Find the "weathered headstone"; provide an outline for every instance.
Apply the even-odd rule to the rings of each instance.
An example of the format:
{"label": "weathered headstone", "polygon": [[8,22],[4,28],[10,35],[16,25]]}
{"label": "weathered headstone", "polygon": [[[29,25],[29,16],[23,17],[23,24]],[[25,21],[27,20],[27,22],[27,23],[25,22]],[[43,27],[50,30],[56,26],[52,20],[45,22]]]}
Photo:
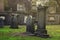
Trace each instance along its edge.
{"label": "weathered headstone", "polygon": [[19,14],[18,18],[18,22],[20,25],[24,24],[24,15],[23,14]]}
{"label": "weathered headstone", "polygon": [[0,28],[3,28],[4,24],[4,22],[2,18],[0,18]]}
{"label": "weathered headstone", "polygon": [[18,28],[18,25],[17,16],[13,15],[11,18],[11,28]]}
{"label": "weathered headstone", "polygon": [[46,9],[47,7],[39,5],[38,10],[38,20],[37,27],[38,25],[35,35],[42,37],[49,37],[49,35],[47,35],[46,25],[45,20],[46,22]]}
{"label": "weathered headstone", "polygon": [[29,33],[33,34],[35,30],[34,25],[34,23],[31,17],[29,15],[26,20],[26,24],[27,28],[26,26],[26,32]]}
{"label": "weathered headstone", "polygon": [[11,21],[11,17],[8,13],[5,17],[5,25],[10,25]]}

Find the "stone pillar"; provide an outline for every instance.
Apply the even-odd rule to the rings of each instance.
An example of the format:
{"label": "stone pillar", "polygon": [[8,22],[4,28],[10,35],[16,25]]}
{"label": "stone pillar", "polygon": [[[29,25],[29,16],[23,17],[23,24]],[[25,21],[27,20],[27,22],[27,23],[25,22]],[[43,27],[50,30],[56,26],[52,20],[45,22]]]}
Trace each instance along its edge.
{"label": "stone pillar", "polygon": [[14,28],[14,29],[18,28],[18,24],[17,17],[16,15],[12,15],[11,20],[11,22],[10,26],[12,26],[9,28]]}
{"label": "stone pillar", "polygon": [[44,6],[39,6],[38,9],[38,20],[37,27],[38,25],[35,35],[42,37],[46,37],[45,38],[50,36],[48,34],[47,36],[46,24],[46,7]]}
{"label": "stone pillar", "polygon": [[35,29],[33,20],[32,19],[29,15],[26,20],[26,24],[27,28],[26,26],[26,32],[30,34],[34,34]]}

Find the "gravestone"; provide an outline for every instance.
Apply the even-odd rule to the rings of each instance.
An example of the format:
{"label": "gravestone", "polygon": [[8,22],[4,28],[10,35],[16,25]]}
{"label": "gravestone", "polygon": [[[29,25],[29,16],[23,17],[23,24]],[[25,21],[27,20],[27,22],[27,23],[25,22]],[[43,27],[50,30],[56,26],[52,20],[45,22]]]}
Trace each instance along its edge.
{"label": "gravestone", "polygon": [[24,23],[24,14],[19,14],[18,17],[18,23],[21,25],[25,24]]}
{"label": "gravestone", "polygon": [[31,17],[29,15],[26,20],[26,24],[27,28],[26,26],[26,32],[30,34],[30,33],[33,34],[34,34],[35,28],[34,27],[34,23]]}
{"label": "gravestone", "polygon": [[4,24],[4,22],[2,18],[0,18],[0,28],[3,28]]}
{"label": "gravestone", "polygon": [[5,25],[10,25],[11,21],[11,17],[10,14],[7,14],[5,17]]}
{"label": "gravestone", "polygon": [[36,37],[37,36],[43,37],[46,38],[50,36],[47,34],[46,26],[46,22],[45,24],[46,20],[46,9],[47,7],[39,5],[38,10],[38,18],[37,29],[35,33]]}
{"label": "gravestone", "polygon": [[11,27],[9,28],[18,28],[18,25],[17,16],[13,15],[11,18],[11,25],[10,23]]}

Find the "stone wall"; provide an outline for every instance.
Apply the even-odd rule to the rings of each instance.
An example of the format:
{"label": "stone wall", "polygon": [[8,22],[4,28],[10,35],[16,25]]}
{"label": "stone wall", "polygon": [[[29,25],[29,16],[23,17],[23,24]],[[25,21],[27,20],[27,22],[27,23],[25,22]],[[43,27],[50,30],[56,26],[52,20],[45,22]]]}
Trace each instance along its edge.
{"label": "stone wall", "polygon": [[17,9],[16,10],[17,6],[17,0],[8,0],[8,4],[11,10],[12,7],[12,11],[16,11]]}
{"label": "stone wall", "polygon": [[4,0],[0,0],[0,12],[4,11]]}
{"label": "stone wall", "polygon": [[[60,24],[60,14],[47,14],[46,17],[46,24]],[[50,18],[52,17],[53,17],[51,21]],[[54,19],[54,20],[53,21],[53,19]],[[49,22],[49,20],[50,20],[50,21]]]}

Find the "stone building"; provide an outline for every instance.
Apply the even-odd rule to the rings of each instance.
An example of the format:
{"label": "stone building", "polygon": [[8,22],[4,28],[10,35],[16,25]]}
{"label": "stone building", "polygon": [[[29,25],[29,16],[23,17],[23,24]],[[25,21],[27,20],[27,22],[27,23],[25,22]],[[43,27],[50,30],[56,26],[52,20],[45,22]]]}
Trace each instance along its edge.
{"label": "stone building", "polygon": [[[9,9],[8,8],[9,12],[11,8],[13,12],[14,11],[22,11],[22,8],[25,12],[26,11],[30,12],[28,11],[32,9],[31,8],[35,10],[36,8],[36,1],[38,0],[7,0],[7,4]],[[50,6],[47,11],[49,12],[46,13],[46,24],[60,24],[60,11],[58,9],[59,12],[57,14],[56,10],[57,12],[56,7],[57,6]],[[4,19],[5,23],[9,24],[7,23],[10,23],[10,19],[11,15],[7,13],[8,14],[4,13],[1,13],[2,12],[6,11],[3,9],[5,9],[5,5],[4,0],[0,0],[0,10],[0,16],[4,16],[5,17],[5,21]],[[19,19],[19,24],[23,24],[25,21],[24,22],[26,15],[24,15],[24,11],[23,13],[19,14],[18,21]],[[37,16],[35,14],[37,13],[33,14],[33,15]],[[6,7],[7,7],[7,6],[6,5]],[[50,11],[48,11],[48,10],[49,10]]]}
{"label": "stone building", "polygon": [[[57,9],[57,5],[58,4],[54,3],[54,0],[53,2],[52,0],[53,4],[48,6],[50,7],[47,9],[46,16],[46,24],[60,24],[60,15],[59,6]],[[36,1],[38,0],[32,0],[32,4],[35,5],[36,5]],[[39,0],[37,1],[41,1],[43,0]],[[46,0],[46,1],[47,1],[48,0]]]}
{"label": "stone building", "polygon": [[4,0],[0,0],[0,12],[3,11],[4,11]]}

